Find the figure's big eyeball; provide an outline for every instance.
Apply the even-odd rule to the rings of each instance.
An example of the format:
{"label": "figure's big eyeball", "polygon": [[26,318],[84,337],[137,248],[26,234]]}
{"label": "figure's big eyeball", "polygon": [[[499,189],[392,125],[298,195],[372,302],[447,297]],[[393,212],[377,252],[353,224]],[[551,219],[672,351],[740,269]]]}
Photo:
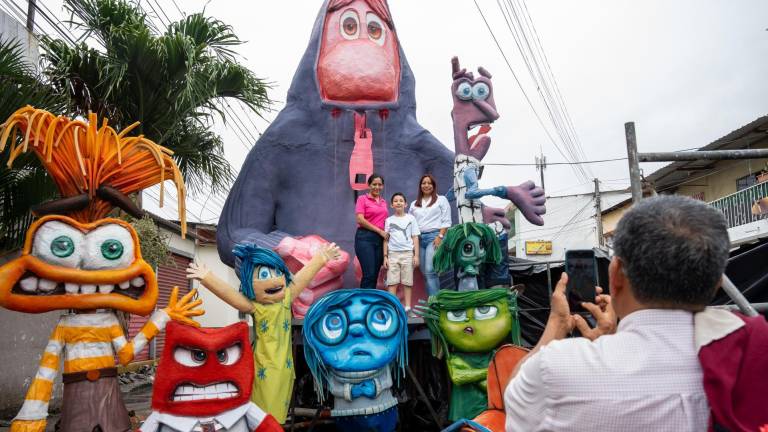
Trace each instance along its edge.
{"label": "figure's big eyeball", "polygon": [[496,317],[498,313],[498,309],[496,306],[488,305],[484,305],[475,308],[474,315],[475,320],[486,320],[491,319]]}
{"label": "figure's big eyeball", "polygon": [[465,321],[467,317],[467,313],[466,310],[449,310],[446,314],[448,321],[457,322],[461,322]]}
{"label": "figure's big eyeball", "polygon": [[254,273],[259,280],[269,279],[273,277],[273,274],[270,268],[271,267],[263,266],[257,266]]}
{"label": "figure's big eyeball", "polygon": [[469,83],[465,81],[460,83],[457,88],[455,93],[458,98],[462,100],[471,100],[473,93],[472,87]]}
{"label": "figure's big eyeball", "polygon": [[386,31],[383,23],[377,15],[373,13],[369,13],[366,15],[367,25],[368,38],[380,46],[381,46],[385,43],[386,37]]}
{"label": "figure's big eyeball", "polygon": [[53,220],[45,223],[38,228],[34,235],[32,251],[32,255],[51,264],[72,268],[76,268],[80,263],[83,251],[84,235],[78,230],[62,222]]}
{"label": "figure's big eyeball", "polygon": [[341,312],[329,312],[315,325],[315,335],[324,343],[330,345],[334,345],[343,341],[346,336],[347,328],[348,328],[346,315]]}
{"label": "figure's big eyeball", "polygon": [[490,92],[490,88],[487,83],[482,82],[478,82],[472,86],[472,98],[476,100],[485,100],[489,96]]}
{"label": "figure's big eyeball", "polygon": [[474,245],[470,242],[468,242],[463,245],[462,250],[462,254],[465,256],[472,256],[474,252]]}
{"label": "figure's big eyeball", "polygon": [[391,336],[396,332],[399,327],[395,312],[390,306],[384,305],[374,305],[367,312],[366,323],[369,330],[372,335],[379,338],[386,338]]}
{"label": "figure's big eyeball", "polygon": [[348,40],[353,40],[358,38],[359,34],[359,18],[356,11],[352,10],[346,10],[342,15],[340,19],[340,32],[341,36]]}
{"label": "figure's big eyeball", "polygon": [[174,351],[174,357],[175,361],[185,366],[190,367],[198,367],[204,364],[207,358],[207,354],[203,350],[197,349],[190,349],[181,347],[177,347]]}
{"label": "figure's big eyeball", "polygon": [[219,363],[225,366],[230,366],[237,362],[240,358],[242,350],[240,344],[236,344],[224,349],[217,351],[217,359]]}
{"label": "figure's big eyeball", "polygon": [[85,269],[103,269],[124,268],[129,266],[135,260],[134,251],[134,241],[130,232],[123,226],[116,224],[107,224],[98,228],[85,235],[85,254],[82,267]]}

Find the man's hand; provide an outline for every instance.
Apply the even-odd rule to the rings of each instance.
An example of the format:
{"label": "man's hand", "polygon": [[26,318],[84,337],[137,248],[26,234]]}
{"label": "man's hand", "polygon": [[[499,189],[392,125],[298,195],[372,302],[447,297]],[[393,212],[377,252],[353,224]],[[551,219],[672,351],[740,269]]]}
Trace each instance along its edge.
{"label": "man's hand", "polygon": [[551,326],[555,332],[555,339],[561,339],[568,335],[573,329],[575,325],[574,318],[570,311],[567,298],[565,293],[568,279],[568,275],[564,272],[558,282],[552,295],[549,319],[547,327]]}
{"label": "man's hand", "polygon": [[206,277],[210,271],[205,264],[195,262],[191,262],[186,270],[187,275],[185,276],[189,279],[198,280],[202,281]]}
{"label": "man's hand", "polygon": [[581,304],[589,313],[595,317],[597,324],[595,328],[591,328],[584,318],[579,315],[573,315],[575,326],[583,336],[593,341],[602,335],[615,333],[617,324],[617,318],[614,310],[611,304],[611,296],[602,294],[602,288],[597,287],[598,296],[596,296],[595,303],[583,302]]}
{"label": "man's hand", "polygon": [[193,320],[191,317],[203,315],[205,311],[196,307],[203,302],[199,299],[191,301],[197,293],[197,289],[193,289],[179,300],[178,299],[179,287],[174,287],[171,294],[168,305],[164,310],[172,320],[196,327],[200,327],[200,324]]}

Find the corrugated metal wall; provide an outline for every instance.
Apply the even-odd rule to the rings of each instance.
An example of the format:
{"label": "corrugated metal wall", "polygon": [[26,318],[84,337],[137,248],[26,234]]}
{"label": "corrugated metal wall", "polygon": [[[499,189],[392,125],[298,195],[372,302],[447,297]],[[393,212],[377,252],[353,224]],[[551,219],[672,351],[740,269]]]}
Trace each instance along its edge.
{"label": "corrugated metal wall", "polygon": [[[167,306],[173,287],[179,286],[179,298],[190,291],[190,284],[185,271],[192,259],[176,254],[171,254],[172,263],[168,265],[162,265],[158,267],[157,273],[159,293],[157,308],[163,308]],[[149,317],[144,317],[136,315],[131,315],[129,326],[129,335],[132,339],[147,321]],[[161,356],[165,340],[165,333],[161,332],[155,339],[154,343],[155,347],[154,351],[155,359]],[[149,353],[150,343],[133,361],[141,361],[150,359]]]}

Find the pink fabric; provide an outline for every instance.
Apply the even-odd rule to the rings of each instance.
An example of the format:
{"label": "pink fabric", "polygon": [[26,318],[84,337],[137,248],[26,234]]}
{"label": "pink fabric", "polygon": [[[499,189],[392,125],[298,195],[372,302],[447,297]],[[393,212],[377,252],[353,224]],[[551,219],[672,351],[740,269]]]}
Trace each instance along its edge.
{"label": "pink fabric", "polygon": [[362,214],[367,221],[373,225],[383,230],[385,225],[385,221],[388,216],[387,201],[381,198],[378,201],[366,193],[365,195],[359,196],[356,202],[355,211],[356,214]]}
{"label": "pink fabric", "polygon": [[766,394],[768,386],[768,324],[762,316],[748,317],[736,314],[747,324],[732,333],[701,348],[698,354],[704,377],[704,387],[711,410],[710,431],[714,430],[711,423],[715,423],[732,432],[762,430],[761,426],[768,425],[768,398]]}

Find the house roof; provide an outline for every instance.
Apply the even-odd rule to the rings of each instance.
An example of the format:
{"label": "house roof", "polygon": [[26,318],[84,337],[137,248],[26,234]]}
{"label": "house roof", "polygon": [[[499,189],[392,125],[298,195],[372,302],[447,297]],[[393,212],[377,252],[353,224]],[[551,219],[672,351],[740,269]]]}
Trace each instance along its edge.
{"label": "house roof", "polygon": [[[654,184],[655,190],[660,191],[674,187],[687,180],[697,178],[712,173],[715,169],[717,161],[705,160],[696,160],[694,161],[678,161],[663,167],[649,175],[646,179]],[[703,147],[698,150],[724,150],[743,149],[768,139],[768,115],[759,118],[740,128],[735,130]]]}

